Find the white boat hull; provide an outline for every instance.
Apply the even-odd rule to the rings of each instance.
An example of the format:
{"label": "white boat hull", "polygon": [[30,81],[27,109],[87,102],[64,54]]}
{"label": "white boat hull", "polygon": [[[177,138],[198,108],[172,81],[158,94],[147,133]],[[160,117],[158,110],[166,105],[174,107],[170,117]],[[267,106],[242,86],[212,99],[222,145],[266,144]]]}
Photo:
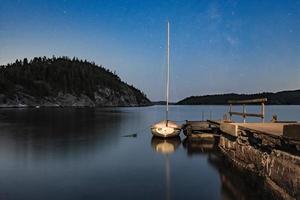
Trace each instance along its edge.
{"label": "white boat hull", "polygon": [[175,122],[169,121],[162,121],[158,123],[153,125],[151,128],[151,133],[152,131],[153,136],[160,137],[164,138],[175,137],[179,135],[181,131],[181,126],[177,125]]}

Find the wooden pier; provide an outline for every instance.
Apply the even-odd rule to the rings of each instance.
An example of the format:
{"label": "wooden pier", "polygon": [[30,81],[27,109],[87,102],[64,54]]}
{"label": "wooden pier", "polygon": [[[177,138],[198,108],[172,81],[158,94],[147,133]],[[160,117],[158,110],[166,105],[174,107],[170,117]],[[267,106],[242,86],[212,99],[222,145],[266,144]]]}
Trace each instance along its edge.
{"label": "wooden pier", "polygon": [[271,122],[267,123],[241,123],[217,121],[211,120],[207,120],[208,124],[212,123],[213,124],[217,125],[220,129],[222,131],[227,134],[238,137],[241,133],[240,130],[246,130],[257,133],[269,135],[273,137],[278,137],[283,135],[283,131],[284,125],[288,125],[291,123],[275,123]]}
{"label": "wooden pier", "polygon": [[187,121],[183,126],[183,131],[186,136],[196,138],[205,138],[211,137],[217,133],[227,134],[234,137],[238,137],[242,135],[246,132],[253,134],[259,138],[266,140],[268,138],[272,141],[272,139],[282,140],[287,141],[292,143],[290,144],[296,144],[300,145],[300,122],[287,122],[283,123],[279,122],[257,123],[238,123],[227,121],[206,120],[208,121]]}
{"label": "wooden pier", "polygon": [[[264,177],[266,186],[274,193],[274,197],[281,199],[300,199],[300,121],[278,121],[275,116],[270,122],[265,122],[265,108],[264,103],[268,100],[264,99],[257,99],[255,100],[230,101],[229,115],[230,119],[217,120],[187,121],[183,126],[183,131],[186,136],[186,146],[190,147],[206,144],[207,141],[213,141],[213,145],[217,147],[222,153],[234,166],[259,176]],[[247,103],[261,103],[261,109],[260,113],[247,113],[245,108]],[[233,104],[243,104],[243,112],[233,111]],[[246,122],[246,117],[257,117],[261,118],[261,122]],[[243,122],[235,122],[231,120],[232,115],[243,116]]]}
{"label": "wooden pier", "polygon": [[[186,122],[183,126],[183,131],[186,136],[195,138],[199,138],[209,134],[213,134],[220,133],[227,134],[234,137],[238,137],[247,133],[252,134],[261,139],[265,141],[269,139],[269,140],[274,142],[273,140],[285,141],[285,143],[290,143],[294,145],[300,145],[300,121],[278,121],[276,118],[269,122],[265,122],[265,102],[267,102],[266,98],[261,99],[239,100],[232,100],[228,101],[229,105],[229,111],[228,113],[230,117],[229,119],[218,120],[196,121],[192,121],[186,120]],[[258,104],[261,106],[260,113],[246,113],[246,104]],[[257,117],[261,118],[261,122],[257,122],[253,123],[249,122],[245,122],[247,117]],[[237,115],[243,117],[243,122],[232,122],[232,115]],[[233,111],[233,105],[243,105],[243,108],[242,112]]]}
{"label": "wooden pier", "polygon": [[211,124],[206,121],[189,121],[187,120],[185,124],[183,126],[183,132],[187,138],[188,140],[199,141],[203,141],[210,142],[214,141],[215,137],[217,136],[216,131],[217,127],[216,126]]}

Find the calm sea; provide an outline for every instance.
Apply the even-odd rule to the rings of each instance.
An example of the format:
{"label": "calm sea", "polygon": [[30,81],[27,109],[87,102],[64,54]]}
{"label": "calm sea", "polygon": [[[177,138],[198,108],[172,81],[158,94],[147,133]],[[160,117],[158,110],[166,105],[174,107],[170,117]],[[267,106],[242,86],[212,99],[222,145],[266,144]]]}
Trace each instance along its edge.
{"label": "calm sea", "polygon": [[[150,107],[126,108],[100,108],[96,109],[78,108],[70,108],[58,109],[54,108],[26,109],[0,109],[0,199],[28,199],[32,200],[75,199],[244,199],[263,198],[264,190],[259,186],[259,180],[247,180],[243,174],[234,170],[224,162],[216,149],[211,144],[187,143],[183,134],[178,138],[168,141],[152,138],[149,126],[163,118],[165,114],[163,106],[154,106]],[[210,119],[220,119],[229,108],[225,106],[171,106],[170,118],[176,121]],[[300,120],[300,106],[266,106],[266,121],[270,120],[273,114],[277,114],[279,120]],[[246,111],[259,112],[259,107],[249,106]],[[137,137],[123,137],[136,133]]]}

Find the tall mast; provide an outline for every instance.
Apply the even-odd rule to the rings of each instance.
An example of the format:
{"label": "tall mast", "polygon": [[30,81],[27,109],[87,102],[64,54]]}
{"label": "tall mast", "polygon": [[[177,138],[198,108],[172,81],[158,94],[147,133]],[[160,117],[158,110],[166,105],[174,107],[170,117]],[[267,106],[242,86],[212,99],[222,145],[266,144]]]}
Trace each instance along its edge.
{"label": "tall mast", "polygon": [[167,24],[167,83],[166,88],[167,86],[166,91],[166,119],[168,122],[168,118],[169,104],[169,81],[170,77],[169,79],[170,63],[170,23],[168,19]]}

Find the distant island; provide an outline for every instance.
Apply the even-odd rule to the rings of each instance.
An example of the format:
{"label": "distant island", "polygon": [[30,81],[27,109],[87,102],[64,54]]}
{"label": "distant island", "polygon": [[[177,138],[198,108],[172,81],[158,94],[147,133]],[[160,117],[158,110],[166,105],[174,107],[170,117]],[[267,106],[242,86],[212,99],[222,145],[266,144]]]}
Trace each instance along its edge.
{"label": "distant island", "polygon": [[293,90],[289,91],[282,91],[274,93],[268,92],[253,94],[237,94],[233,93],[225,94],[210,95],[198,96],[192,96],[184,99],[176,103],[176,105],[223,105],[228,104],[228,100],[239,100],[250,99],[263,98],[267,98],[268,100],[266,104],[273,105],[300,105],[300,90]]}
{"label": "distant island", "polygon": [[142,106],[151,105],[150,101],[143,92],[131,85],[124,82],[114,73],[103,67],[91,62],[80,60],[76,58],[71,59],[67,57],[53,57],[52,58],[40,57],[36,57],[29,61],[27,58],[6,65],[0,66],[0,107],[19,107],[34,106],[36,107],[43,106],[47,107],[58,106],[66,107],[71,106],[79,107],[86,106],[90,107],[103,106]]}

